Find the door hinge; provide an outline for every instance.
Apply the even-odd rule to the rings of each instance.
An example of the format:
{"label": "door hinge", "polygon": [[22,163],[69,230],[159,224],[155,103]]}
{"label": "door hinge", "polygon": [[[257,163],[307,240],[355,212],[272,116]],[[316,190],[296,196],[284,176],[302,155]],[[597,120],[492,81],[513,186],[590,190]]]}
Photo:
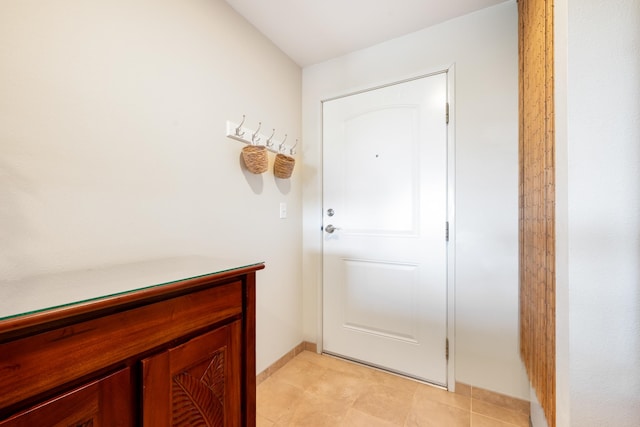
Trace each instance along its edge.
{"label": "door hinge", "polygon": [[446,355],[446,359],[448,362],[449,358],[449,341],[447,337],[446,342],[446,352],[445,350]]}
{"label": "door hinge", "polygon": [[449,241],[449,223],[447,220],[446,225],[446,241]]}
{"label": "door hinge", "polygon": [[449,103],[446,103],[446,124],[449,124]]}

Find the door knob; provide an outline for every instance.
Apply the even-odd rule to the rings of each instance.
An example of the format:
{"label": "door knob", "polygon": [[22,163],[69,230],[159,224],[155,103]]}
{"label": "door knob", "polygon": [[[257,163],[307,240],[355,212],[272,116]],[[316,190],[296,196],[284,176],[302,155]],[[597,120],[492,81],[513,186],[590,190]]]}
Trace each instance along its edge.
{"label": "door knob", "polygon": [[325,227],[325,231],[330,234],[334,233],[335,231],[339,229],[339,228],[334,226],[330,224]]}

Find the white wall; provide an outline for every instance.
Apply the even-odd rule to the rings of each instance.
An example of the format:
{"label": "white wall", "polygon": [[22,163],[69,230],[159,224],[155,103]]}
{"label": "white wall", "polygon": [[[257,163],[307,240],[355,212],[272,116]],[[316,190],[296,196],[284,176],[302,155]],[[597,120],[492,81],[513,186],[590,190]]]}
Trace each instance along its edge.
{"label": "white wall", "polygon": [[320,101],[327,98],[445,68],[455,63],[456,204],[455,357],[456,380],[525,399],[529,399],[529,389],[518,351],[518,197],[517,10],[514,0],[366,49],[303,69],[304,190],[304,338],[312,342],[318,339],[318,306],[320,286],[321,219],[321,120]]}
{"label": "white wall", "polygon": [[[287,132],[291,141],[300,136],[301,69],[221,0],[119,0],[99,1],[61,0],[49,2],[30,0],[5,0],[0,3],[0,222],[0,272],[2,279],[172,255],[199,254],[252,261],[266,260],[266,269],[258,273],[257,367],[259,372],[301,341],[301,173],[298,167],[291,180],[276,180],[271,172],[256,176],[242,170],[239,159],[242,144],[225,138],[225,120],[240,120],[243,113],[251,127],[262,121],[265,129],[276,128],[280,136]],[[279,220],[279,202],[287,202],[289,219]]]}
{"label": "white wall", "polygon": [[561,38],[556,45],[556,93],[558,133],[557,137],[558,211],[557,235],[558,255],[558,340],[557,359],[558,395],[558,426],[607,426],[626,427],[637,426],[640,415],[640,104],[640,0],[555,0],[557,11],[555,30]]}

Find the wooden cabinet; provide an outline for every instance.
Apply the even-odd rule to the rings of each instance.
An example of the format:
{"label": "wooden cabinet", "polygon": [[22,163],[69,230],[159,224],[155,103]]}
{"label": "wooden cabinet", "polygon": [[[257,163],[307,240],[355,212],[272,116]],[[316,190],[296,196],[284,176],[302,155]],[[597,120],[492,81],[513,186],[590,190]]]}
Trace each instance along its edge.
{"label": "wooden cabinet", "polygon": [[241,328],[239,322],[234,322],[228,325],[197,337],[183,344],[143,360],[143,425],[150,427],[171,425],[176,426],[215,426],[236,427],[241,425],[241,386],[238,376],[234,373],[239,372]]}
{"label": "wooden cabinet", "polygon": [[207,420],[203,425],[224,426],[255,426],[255,271],[264,268],[262,263],[206,274],[78,303],[0,320],[0,427],[44,425],[59,426],[174,426],[201,425],[196,421]]}
{"label": "wooden cabinet", "polygon": [[77,388],[20,413],[3,422],[0,422],[1,427],[31,427],[35,426],[74,427],[93,427],[104,426],[123,427],[135,425],[133,417],[134,411],[131,390],[131,377],[128,367],[106,377]]}

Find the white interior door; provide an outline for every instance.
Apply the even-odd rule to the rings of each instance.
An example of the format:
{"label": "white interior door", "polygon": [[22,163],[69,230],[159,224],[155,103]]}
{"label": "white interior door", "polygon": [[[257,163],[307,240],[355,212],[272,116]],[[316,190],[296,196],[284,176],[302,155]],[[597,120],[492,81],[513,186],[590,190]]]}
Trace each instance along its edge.
{"label": "white interior door", "polygon": [[323,105],[323,351],[341,356],[442,385],[447,383],[446,337],[447,331],[447,73],[442,73],[327,101]]}

